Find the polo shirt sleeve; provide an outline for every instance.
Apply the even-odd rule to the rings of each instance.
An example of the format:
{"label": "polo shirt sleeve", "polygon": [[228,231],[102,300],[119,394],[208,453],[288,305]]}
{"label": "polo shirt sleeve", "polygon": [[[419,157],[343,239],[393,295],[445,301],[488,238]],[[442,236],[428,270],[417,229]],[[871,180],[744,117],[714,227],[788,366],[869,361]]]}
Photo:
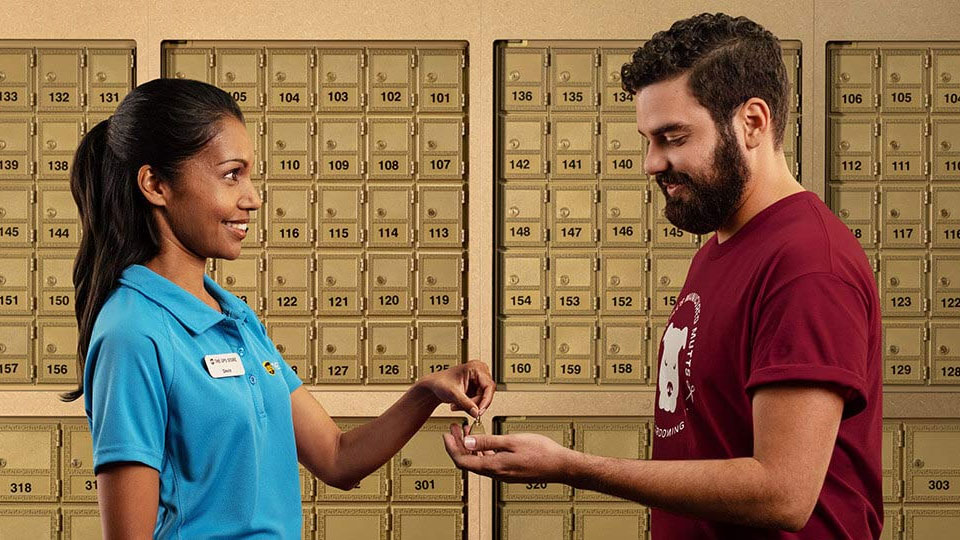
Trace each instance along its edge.
{"label": "polo shirt sleeve", "polygon": [[139,462],[160,471],[165,448],[165,431],[168,413],[167,396],[156,343],[150,337],[131,331],[117,330],[99,337],[91,346],[87,362],[93,362],[91,375],[87,386],[90,393],[90,421],[94,458],[94,472],[103,465],[115,462]]}
{"label": "polo shirt sleeve", "polygon": [[781,383],[795,383],[819,385],[834,389],[844,400],[843,418],[847,418],[857,414],[866,407],[867,392],[869,315],[868,309],[859,290],[831,273],[812,273],[794,279],[781,287],[762,303],[755,317],[755,335],[746,389],[751,394],[760,386]]}

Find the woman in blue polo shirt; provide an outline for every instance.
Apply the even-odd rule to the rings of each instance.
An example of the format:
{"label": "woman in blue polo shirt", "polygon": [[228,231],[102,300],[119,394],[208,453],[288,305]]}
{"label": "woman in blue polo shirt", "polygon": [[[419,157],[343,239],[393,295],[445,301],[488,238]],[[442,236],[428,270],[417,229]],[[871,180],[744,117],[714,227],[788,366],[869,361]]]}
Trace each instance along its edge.
{"label": "woman in blue polo shirt", "polygon": [[197,81],[158,79],[133,89],[111,118],[94,126],[79,144],[70,183],[81,217],[84,234],[74,267],[79,335],[78,360],[84,381],[64,399],[84,398],[92,435],[102,523],[106,538],[300,538],[301,514],[297,460],[327,484],[347,490],[395,454],[442,402],[477,416],[489,406],[495,387],[484,364],[473,361],[423,378],[377,419],[344,434],[278,354],[257,317],[244,303],[204,275],[207,258],[236,259],[252,212],[262,205],[249,176],[254,154],[240,111],[227,92]]}

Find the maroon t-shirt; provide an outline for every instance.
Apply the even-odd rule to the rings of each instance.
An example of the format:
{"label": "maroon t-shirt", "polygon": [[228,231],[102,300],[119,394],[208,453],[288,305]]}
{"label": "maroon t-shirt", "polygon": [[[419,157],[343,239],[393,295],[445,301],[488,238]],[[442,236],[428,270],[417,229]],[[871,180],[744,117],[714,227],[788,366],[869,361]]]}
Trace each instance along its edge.
{"label": "maroon t-shirt", "polygon": [[722,245],[712,237],[695,256],[660,345],[653,456],[656,460],[726,459],[753,456],[752,395],[759,386],[795,382],[826,385],[840,393],[845,403],[837,440],[819,499],[807,525],[798,533],[751,528],[690,518],[654,509],[651,528],[654,539],[878,539],[882,526],[882,387],[880,307],[874,274],[864,252],[845,225],[811,192],[802,192],[782,199],[761,212]]}

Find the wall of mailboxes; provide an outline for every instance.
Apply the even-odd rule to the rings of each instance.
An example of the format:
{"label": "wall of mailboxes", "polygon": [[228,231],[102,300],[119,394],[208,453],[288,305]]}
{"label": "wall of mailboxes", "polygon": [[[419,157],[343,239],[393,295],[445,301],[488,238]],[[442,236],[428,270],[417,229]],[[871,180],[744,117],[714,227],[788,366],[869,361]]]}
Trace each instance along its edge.
{"label": "wall of mailboxes", "polygon": [[[402,383],[463,359],[465,294],[467,50],[462,42],[281,42],[165,42],[163,75],[207,80],[231,92],[244,110],[257,156],[255,178],[266,201],[240,260],[211,262],[210,275],[249,303],[265,320],[276,345],[308,384]],[[616,70],[637,42],[497,42],[496,174],[495,371],[506,389],[640,387],[656,384],[656,345],[691,256],[702,241],[674,228],[662,218],[660,191],[641,173],[642,147]],[[830,43],[826,199],[875,261],[885,313],[884,382],[891,385],[950,385],[960,374],[960,80],[960,52],[956,43]],[[71,266],[80,228],[66,181],[74,148],[84,131],[107,116],[134,84],[135,46],[132,42],[6,42],[0,50],[0,379],[7,388],[61,388],[74,380]],[[4,418],[0,448],[2,530],[40,531],[67,539],[98,536],[88,434],[80,419]],[[357,538],[416,537],[417,530],[463,531],[464,479],[436,449],[415,439],[395,459],[353,491],[332,493],[304,473],[305,538],[370,530]],[[889,538],[947,538],[960,520],[960,424],[954,421],[887,420],[884,441],[884,488]],[[645,508],[548,485],[522,484],[495,489],[497,530],[501,538],[523,538],[535,531],[557,531],[556,538],[643,538],[648,524]],[[649,453],[649,427],[643,419],[502,418],[497,430],[541,432],[569,446],[601,454],[641,458]],[[784,42],[785,61],[794,86],[786,154],[799,173],[800,43]],[[423,433],[436,437],[443,422],[430,423]]]}

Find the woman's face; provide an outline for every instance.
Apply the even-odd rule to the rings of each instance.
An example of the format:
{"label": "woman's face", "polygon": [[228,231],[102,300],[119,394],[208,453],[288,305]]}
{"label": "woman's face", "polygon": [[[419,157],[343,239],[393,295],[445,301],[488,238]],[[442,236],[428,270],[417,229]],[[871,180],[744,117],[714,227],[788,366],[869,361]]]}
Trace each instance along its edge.
{"label": "woman's face", "polygon": [[179,180],[175,182],[163,213],[176,240],[185,250],[200,258],[220,258],[232,260],[239,256],[242,241],[247,234],[257,234],[247,230],[251,213],[261,207],[261,199],[250,178],[250,169],[253,165],[253,149],[244,124],[234,117],[225,117],[220,123],[220,130],[199,153],[183,163]]}

